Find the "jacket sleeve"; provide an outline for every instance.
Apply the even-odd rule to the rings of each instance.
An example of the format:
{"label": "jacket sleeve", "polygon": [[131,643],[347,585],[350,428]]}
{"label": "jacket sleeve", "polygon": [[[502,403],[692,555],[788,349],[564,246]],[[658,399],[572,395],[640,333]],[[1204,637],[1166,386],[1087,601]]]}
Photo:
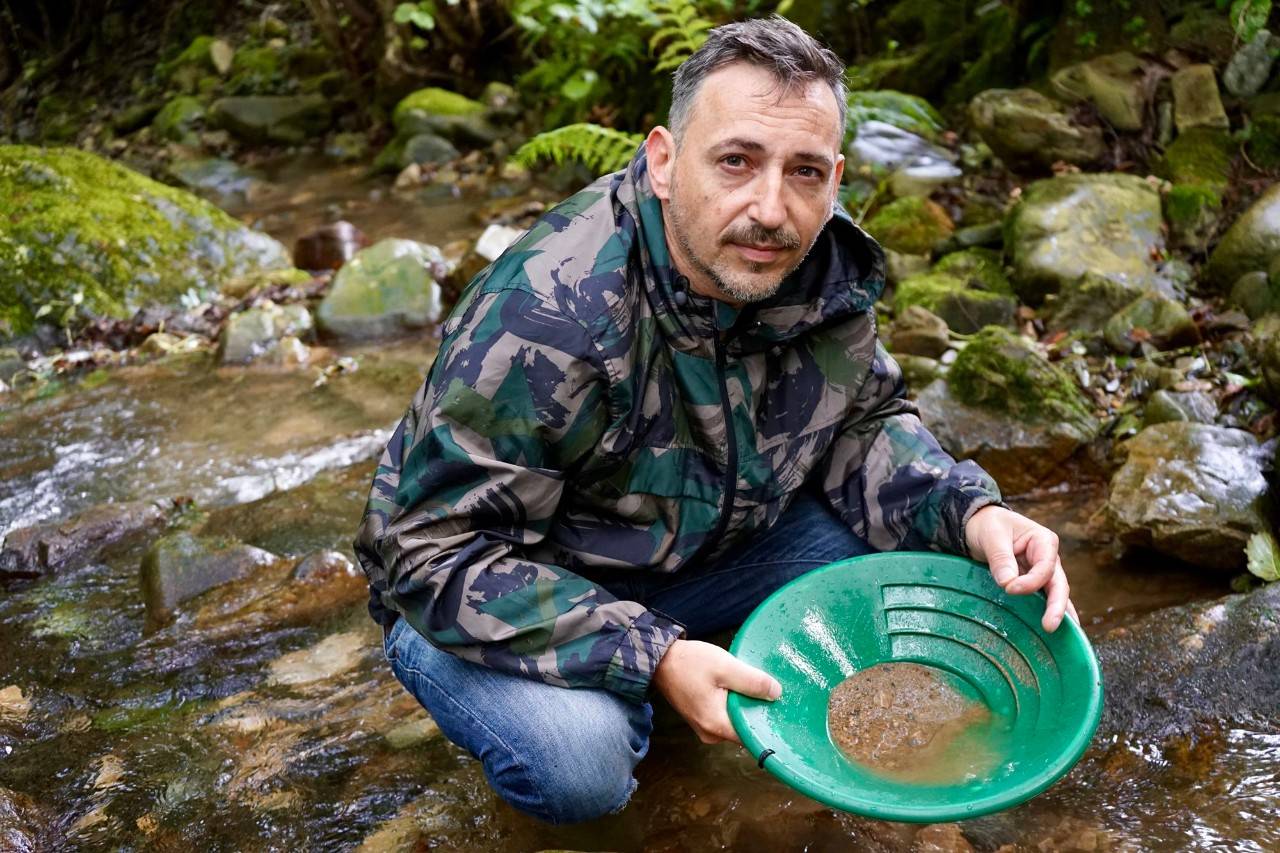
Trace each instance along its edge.
{"label": "jacket sleeve", "polygon": [[450,322],[435,363],[381,458],[355,544],[357,555],[371,583],[371,596],[400,614],[431,643],[460,657],[502,671],[561,686],[605,688],[633,701],[642,701],[658,661],[684,628],[635,602],[618,600],[602,588],[561,567],[525,558],[526,550],[546,538],[567,481],[601,436],[608,419],[608,373],[594,341],[580,323],[520,288],[477,294]]}
{"label": "jacket sleeve", "polygon": [[871,368],[859,392],[856,403],[824,460],[823,488],[832,507],[856,533],[878,550],[927,549],[970,555],[964,533],[965,524],[977,510],[992,503],[1004,505],[996,482],[973,461],[957,462],[943,450],[921,422],[915,405],[907,399],[900,367],[877,340]]}

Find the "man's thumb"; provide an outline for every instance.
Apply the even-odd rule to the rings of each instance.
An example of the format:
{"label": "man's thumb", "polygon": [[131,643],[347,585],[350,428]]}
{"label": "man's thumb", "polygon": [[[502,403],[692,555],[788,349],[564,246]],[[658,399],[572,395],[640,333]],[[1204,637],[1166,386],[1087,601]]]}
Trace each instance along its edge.
{"label": "man's thumb", "polygon": [[724,674],[722,687],[755,698],[773,701],[781,696],[781,686],[777,680],[761,670],[733,658]]}
{"label": "man's thumb", "polygon": [[988,562],[992,576],[999,586],[1005,587],[1019,576],[1019,570],[1016,560],[1008,543],[1002,543],[999,547],[992,549],[988,556]]}

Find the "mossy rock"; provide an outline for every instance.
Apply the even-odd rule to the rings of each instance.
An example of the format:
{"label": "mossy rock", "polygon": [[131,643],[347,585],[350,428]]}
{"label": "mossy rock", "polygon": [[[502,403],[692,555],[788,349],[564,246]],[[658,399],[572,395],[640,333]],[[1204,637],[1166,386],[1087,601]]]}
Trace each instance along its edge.
{"label": "mossy rock", "polygon": [[417,114],[440,116],[459,116],[480,115],[485,112],[484,104],[454,92],[436,87],[429,87],[414,92],[402,99],[395,107],[393,113],[393,123],[399,130]]}
{"label": "mossy rock", "polygon": [[1169,225],[1171,239],[1177,245],[1196,252],[1204,252],[1216,231],[1221,220],[1222,208],[1222,195],[1210,187],[1198,184],[1174,185],[1163,199],[1164,216]]}
{"label": "mossy rock", "polygon": [[1280,185],[1274,185],[1263,193],[1227,231],[1219,241],[1204,271],[1204,277],[1224,292],[1246,273],[1269,268],[1270,261],[1280,253]]}
{"label": "mossy rock", "polygon": [[64,143],[73,141],[83,126],[83,118],[87,106],[79,100],[56,94],[44,96],[38,103],[35,114],[41,140],[47,143]]}
{"label": "mossy rock", "polygon": [[496,141],[499,134],[486,117],[487,109],[483,103],[444,89],[430,87],[412,93],[399,102],[392,113],[397,139],[405,140],[420,133],[433,133],[445,138],[458,147],[484,147]]}
{"label": "mossy rock", "polygon": [[934,272],[948,274],[963,279],[969,287],[997,294],[1014,296],[1014,290],[1004,270],[1000,253],[993,250],[979,247],[967,249],[949,254],[940,259],[934,268]]}
{"label": "mossy rock", "polygon": [[152,123],[152,130],[161,139],[184,143],[196,143],[195,129],[203,121],[205,114],[205,107],[197,98],[186,95],[179,95],[169,101],[156,115]]}
{"label": "mossy rock", "polygon": [[1061,161],[1080,166],[1088,166],[1098,162],[1107,154],[1101,127],[1077,124],[1062,105],[1029,88],[1013,90],[993,89],[982,92],[969,103],[969,118],[982,139],[1000,159],[1014,169],[1048,171],[1055,162]]}
{"label": "mossy rock", "polygon": [[1232,150],[1231,136],[1221,129],[1199,127],[1181,133],[1166,150],[1164,155],[1156,164],[1156,173],[1177,185],[1198,185],[1222,195],[1228,186],[1231,168]]}
{"label": "mossy rock", "polygon": [[950,236],[954,229],[954,225],[943,208],[930,200],[917,196],[895,200],[877,212],[866,224],[867,231],[884,246],[897,252],[910,255],[926,255]]}
{"label": "mossy rock", "polygon": [[1184,306],[1179,302],[1154,292],[1144,294],[1126,306],[1108,321],[1104,330],[1104,336],[1109,346],[1119,353],[1128,354],[1144,342],[1158,349],[1167,349],[1195,342],[1198,338],[1198,329]]}
{"label": "mossy rock", "polygon": [[1005,412],[1025,422],[1046,422],[1061,421],[1079,425],[1091,431],[1097,428],[1088,401],[1068,374],[1049,362],[1031,343],[1001,327],[991,326],[978,333],[959,354],[947,378],[953,394],[966,404]]}
{"label": "mossy rock", "polygon": [[268,95],[222,98],[210,107],[208,118],[210,124],[227,130],[238,138],[251,143],[266,143],[301,144],[324,133],[329,128],[333,117],[329,102],[323,96],[313,94],[292,96],[274,96]]}
{"label": "mossy rock", "polygon": [[262,269],[288,268],[288,251],[272,238],[249,229],[210,204],[186,192],[160,184],[108,160],[74,149],[0,145],[0,198],[5,199],[5,215],[0,218],[0,336],[25,334],[33,328],[37,311],[45,304],[67,304],[80,292],[84,309],[92,313],[127,318],[144,304],[171,301],[190,288],[216,287],[222,279]]}
{"label": "mossy rock", "polygon": [[208,35],[202,35],[196,37],[182,52],[172,59],[156,66],[155,73],[161,83],[175,87],[186,92],[195,91],[197,83],[201,77],[213,73],[223,73],[227,69],[218,65],[225,65],[230,46],[220,40]]}
{"label": "mossy rock", "polygon": [[1242,310],[1253,320],[1269,314],[1280,312],[1280,281],[1261,271],[1252,271],[1240,277],[1233,286],[1228,301]]}
{"label": "mossy rock", "polygon": [[1262,115],[1252,119],[1250,135],[1246,147],[1249,158],[1257,166],[1266,170],[1280,170],[1280,115]]}
{"label": "mossy rock", "polygon": [[969,286],[963,278],[946,273],[932,272],[906,279],[897,285],[894,304],[895,312],[901,314],[913,306],[920,306],[942,318],[951,329],[962,334],[971,334],[989,325],[1013,325],[1017,300],[1011,295],[986,291]]}
{"label": "mossy rock", "polygon": [[892,90],[854,91],[849,93],[846,129],[846,139],[852,139],[861,123],[872,120],[887,123],[935,142],[945,126],[942,118],[929,102],[920,97]]}
{"label": "mossy rock", "polygon": [[316,319],[321,329],[333,336],[358,339],[385,337],[424,327],[439,320],[442,309],[441,289],[438,282],[447,272],[443,256],[437,247],[409,240],[390,238],[362,250],[342,266],[316,313]]}
{"label": "mossy rock", "polygon": [[283,58],[279,49],[269,46],[243,47],[236,51],[232,65],[228,89],[232,93],[245,95],[256,94],[273,94],[278,90],[283,78]]}
{"label": "mossy rock", "polygon": [[1095,273],[1086,273],[1079,281],[1061,291],[1053,304],[1047,325],[1050,331],[1084,332],[1091,335],[1101,333],[1110,319],[1134,300],[1133,290],[1121,283]]}

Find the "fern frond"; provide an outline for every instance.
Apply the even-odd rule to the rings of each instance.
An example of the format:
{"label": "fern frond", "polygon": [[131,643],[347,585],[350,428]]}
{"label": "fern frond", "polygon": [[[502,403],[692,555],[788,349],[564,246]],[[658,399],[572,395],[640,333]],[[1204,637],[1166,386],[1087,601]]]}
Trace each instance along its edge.
{"label": "fern frond", "polygon": [[655,70],[662,71],[676,68],[706,41],[706,33],[712,26],[712,22],[703,17],[692,0],[654,0],[653,9],[661,25],[650,39],[650,50],[660,59]]}
{"label": "fern frond", "polygon": [[512,159],[524,168],[531,169],[540,162],[546,160],[559,164],[569,160],[582,162],[597,174],[604,174],[622,168],[630,161],[643,138],[643,134],[633,134],[589,123],[576,123],[536,135],[523,145],[513,154]]}

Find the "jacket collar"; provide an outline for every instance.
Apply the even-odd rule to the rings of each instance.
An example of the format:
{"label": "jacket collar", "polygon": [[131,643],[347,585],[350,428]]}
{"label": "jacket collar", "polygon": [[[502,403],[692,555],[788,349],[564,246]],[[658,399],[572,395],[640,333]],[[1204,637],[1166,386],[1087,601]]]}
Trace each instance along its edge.
{"label": "jacket collar", "polygon": [[729,331],[729,350],[747,353],[771,348],[827,324],[842,321],[871,309],[885,287],[885,260],[882,248],[839,207],[825,225],[808,256],[770,299],[738,308],[692,292],[687,279],[673,267],[665,237],[661,205],[650,185],[645,151],[642,145],[627,168],[613,177],[614,197],[636,224],[645,288],[659,324],[677,350],[701,351],[718,332]]}

